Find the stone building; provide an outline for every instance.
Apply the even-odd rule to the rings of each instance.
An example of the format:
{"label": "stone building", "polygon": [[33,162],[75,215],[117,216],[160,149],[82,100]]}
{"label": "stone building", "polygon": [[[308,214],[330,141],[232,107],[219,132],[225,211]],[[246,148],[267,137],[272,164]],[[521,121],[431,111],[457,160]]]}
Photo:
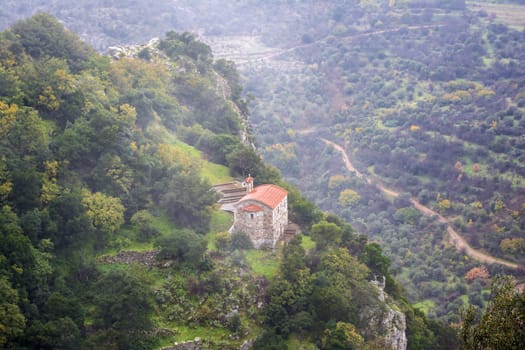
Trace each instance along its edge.
{"label": "stone building", "polygon": [[253,187],[253,179],[250,175],[243,184],[246,189],[246,194],[237,202],[233,204],[234,222],[230,232],[242,232],[248,235],[251,239],[255,248],[267,247],[271,248],[275,248],[276,243],[281,239],[288,225],[287,191],[277,185],[267,184]]}

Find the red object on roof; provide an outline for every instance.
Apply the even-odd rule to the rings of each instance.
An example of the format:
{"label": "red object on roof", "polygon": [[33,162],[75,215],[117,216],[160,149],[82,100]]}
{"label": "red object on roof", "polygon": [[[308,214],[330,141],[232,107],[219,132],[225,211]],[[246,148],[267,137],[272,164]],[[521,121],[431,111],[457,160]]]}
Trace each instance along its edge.
{"label": "red object on roof", "polygon": [[257,205],[249,205],[243,208],[243,210],[247,212],[256,212],[264,210],[259,206]]}
{"label": "red object on roof", "polygon": [[253,191],[245,195],[240,201],[241,202],[248,200],[253,200],[258,201],[273,209],[278,206],[281,202],[287,195],[287,191],[280,187],[275,185],[269,184],[261,185],[254,188]]}

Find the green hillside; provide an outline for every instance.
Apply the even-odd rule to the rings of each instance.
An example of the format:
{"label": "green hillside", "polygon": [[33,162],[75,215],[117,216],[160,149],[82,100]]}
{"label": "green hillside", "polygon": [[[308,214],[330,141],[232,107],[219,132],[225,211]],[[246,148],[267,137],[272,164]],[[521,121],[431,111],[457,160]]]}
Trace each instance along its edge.
{"label": "green hillside", "polygon": [[237,88],[236,73],[224,62],[213,62],[210,49],[190,35],[171,32],[154,48],[143,47],[135,54],[144,58],[123,57],[113,62],[95,52],[50,16],[41,14],[13,25],[11,29],[0,34],[0,130],[1,134],[0,149],[0,280],[2,284],[0,347],[8,349],[51,349],[94,348],[146,349],[199,335],[216,348],[238,346],[243,338],[257,336],[261,322],[248,316],[258,312],[250,309],[261,294],[253,289],[259,284],[256,273],[240,274],[240,267],[228,259],[212,259],[213,252],[206,250],[216,233],[229,229],[231,218],[216,207],[217,196],[210,190],[211,182],[227,181],[238,174],[238,156],[251,157],[250,170],[262,174],[272,174],[250,148],[242,144],[238,136],[245,116],[238,113],[244,102],[238,95],[227,99],[217,93],[217,85]]}
{"label": "green hillside", "polygon": [[[326,215],[280,179],[276,170],[264,164],[251,146],[240,142],[246,120],[246,102],[241,96],[238,74],[230,61],[214,60],[210,48],[188,33],[169,32],[156,43],[123,48],[114,61],[97,53],[49,15],[40,14],[15,24],[0,34],[0,151],[0,347],[7,349],[154,349],[178,342],[194,340],[206,349],[237,349],[244,343],[253,343],[253,349],[278,349],[319,346],[328,350],[339,346],[375,348],[388,345],[394,332],[412,349],[424,348],[450,336],[451,330],[413,310],[388,272],[390,263],[377,243],[371,243],[334,215]],[[256,174],[258,183],[278,183],[288,188],[290,216],[309,237],[298,235],[274,251],[255,251],[246,235],[226,233],[232,217],[219,210],[211,182],[227,181],[247,173]],[[385,296],[371,282],[384,275]]]}

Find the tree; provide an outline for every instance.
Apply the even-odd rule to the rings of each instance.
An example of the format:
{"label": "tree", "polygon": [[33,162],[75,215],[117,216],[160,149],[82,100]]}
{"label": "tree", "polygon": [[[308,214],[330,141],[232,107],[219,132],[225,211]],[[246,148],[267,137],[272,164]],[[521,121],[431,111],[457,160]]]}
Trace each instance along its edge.
{"label": "tree", "polygon": [[416,209],[413,207],[406,207],[396,210],[396,211],[394,215],[394,218],[402,223],[414,225],[418,223],[418,221],[421,216],[420,212]]}
{"label": "tree", "polygon": [[82,192],[82,202],[86,209],[86,213],[91,220],[94,227],[102,232],[102,233],[109,234],[116,232],[124,222],[124,207],[121,203],[120,199],[118,198],[108,196],[100,192],[92,193],[85,189]]}
{"label": "tree", "polygon": [[42,236],[46,238],[51,238],[57,249],[62,249],[74,244],[79,245],[92,237],[93,229],[92,219],[87,215],[85,206],[83,203],[83,196],[80,190],[76,189],[68,191],[64,191],[50,202],[47,209],[44,213],[50,217],[45,224],[45,231]]}
{"label": "tree", "polygon": [[15,104],[7,104],[0,100],[0,137],[3,138],[8,135],[10,130],[17,119],[17,114],[19,107]]}
{"label": "tree", "polygon": [[322,256],[318,269],[315,275],[314,287],[310,304],[317,318],[317,326],[325,329],[326,322],[333,321],[353,322],[357,321],[357,316],[356,311],[358,306],[366,301],[364,298],[370,297],[372,292],[366,285],[366,278],[369,272],[368,268],[357,260],[354,256],[350,255],[346,248],[339,248],[330,251]]}
{"label": "tree", "polygon": [[90,56],[94,55],[94,50],[84,43],[74,34],[66,30],[55,18],[48,14],[40,13],[30,18],[17,22],[13,25],[11,30],[17,35],[21,43],[29,55],[35,58],[46,57],[44,56],[63,58],[67,59],[69,64],[74,71],[78,71],[82,68],[85,67]]}
{"label": "tree", "polygon": [[475,307],[471,305],[464,309],[461,314],[463,322],[459,332],[459,334],[463,349],[469,350],[480,349],[492,349],[496,350],[513,349],[521,349],[525,348],[525,293],[521,290],[517,289],[515,280],[509,276],[498,276],[493,280],[491,293],[492,297],[485,312],[481,316],[478,322],[476,322],[477,314]]}
{"label": "tree", "polygon": [[253,350],[287,350],[288,347],[284,338],[280,335],[275,334],[275,333],[270,331],[266,331],[261,335],[257,338],[253,345]]}
{"label": "tree", "polygon": [[327,350],[358,350],[363,348],[364,344],[364,340],[362,336],[357,332],[354,325],[350,323],[341,322],[337,322],[335,328],[325,330],[323,335],[322,342],[322,349]]}
{"label": "tree", "polygon": [[96,155],[94,151],[96,146],[94,142],[96,131],[87,119],[83,118],[78,118],[73,124],[69,123],[66,126],[63,132],[55,138],[53,140],[50,147],[60,160],[66,160],[71,163],[80,167],[84,167],[87,164],[93,163]]}
{"label": "tree", "polygon": [[18,223],[19,219],[18,217],[9,206],[3,206],[0,210],[0,267],[6,268],[1,274],[6,274],[12,284],[19,290],[29,290],[36,288],[37,282],[35,275],[35,269],[36,263],[35,250],[30,241],[24,234]]}
{"label": "tree", "polygon": [[254,150],[246,146],[238,146],[237,148],[226,156],[228,166],[235,174],[239,174],[244,176],[250,173],[260,175],[256,173],[258,168],[261,166],[261,160],[260,156],[256,154]]}
{"label": "tree", "polygon": [[389,275],[388,270],[390,266],[390,259],[383,255],[381,246],[377,243],[374,242],[366,245],[364,252],[361,259],[370,269],[372,273],[384,276]]}
{"label": "tree", "polygon": [[187,263],[196,266],[202,258],[206,250],[207,244],[204,238],[201,236],[188,229],[182,229],[180,230],[175,230],[171,235],[162,237],[156,240],[155,246],[161,248],[157,258],[164,259],[171,259],[183,263]]}
{"label": "tree", "polygon": [[517,238],[507,238],[503,239],[500,243],[500,248],[502,252],[510,254],[517,255],[522,254],[525,250],[525,239],[519,237]]}
{"label": "tree", "polygon": [[180,34],[171,30],[170,32],[166,33],[166,38],[159,42],[159,48],[165,52],[169,57],[175,58],[180,55],[186,55],[192,58],[193,60],[206,63],[210,63],[213,59],[211,48],[207,45],[201,42],[197,41],[192,33],[186,32]]}
{"label": "tree", "polygon": [[341,190],[339,197],[339,204],[344,207],[351,207],[355,205],[360,199],[362,197],[355,191],[350,189],[346,189],[342,191]]}
{"label": "tree", "polygon": [[342,229],[334,223],[331,223],[324,221],[318,223],[313,225],[311,231],[312,239],[316,242],[317,246],[317,250],[323,250],[329,246],[336,246],[340,244],[342,239]]}
{"label": "tree", "polygon": [[40,207],[40,198],[42,183],[42,174],[38,172],[36,166],[30,162],[18,159],[12,162],[13,170],[10,175],[12,182],[12,190],[10,194],[10,198],[15,208],[20,211],[31,210]]}
{"label": "tree", "polygon": [[[13,185],[11,181],[9,172],[7,168],[7,160],[5,156],[1,156],[3,157],[0,157],[0,205],[2,205],[7,198],[11,191]],[[0,131],[2,128],[2,126],[0,126]]]}
{"label": "tree", "polygon": [[163,206],[170,217],[177,225],[193,229],[198,233],[207,233],[209,229],[211,214],[210,215],[211,206],[216,203],[217,199],[216,193],[210,190],[210,185],[197,174],[193,173],[189,174],[174,172],[156,188],[160,193],[160,204]]}
{"label": "tree", "polygon": [[293,283],[298,280],[298,272],[306,268],[306,265],[304,259],[305,255],[305,251],[301,244],[302,240],[302,235],[295,235],[286,245],[283,250],[283,259],[280,267],[282,276],[287,280]]}
{"label": "tree", "polygon": [[304,232],[309,232],[311,225],[321,220],[322,216],[322,212],[311,202],[302,196],[300,192],[295,188],[289,186],[286,188],[288,192],[289,214],[292,221],[298,224],[302,227]]}
{"label": "tree", "polygon": [[[435,335],[428,329],[425,316],[422,312],[417,309],[412,309],[405,313],[406,317],[407,331],[407,350],[422,350],[431,349],[435,341]],[[453,340],[452,338],[449,344],[452,349]]]}
{"label": "tree", "polygon": [[481,266],[479,267],[475,267],[469,270],[465,275],[465,279],[469,282],[471,282],[477,279],[481,280],[482,283],[484,283],[488,280],[490,276],[488,270],[486,266]]}
{"label": "tree", "polygon": [[[5,348],[10,348],[10,342],[23,333],[25,326],[25,318],[18,305],[18,292],[11,285],[11,284],[6,277],[0,276],[0,347]],[[0,261],[3,256],[4,255],[0,255]]]}
{"label": "tree", "polygon": [[27,341],[35,348],[48,350],[57,349],[72,350],[77,349],[82,340],[79,328],[71,318],[67,317],[62,317],[43,322],[40,320],[35,321],[27,330]]}
{"label": "tree", "polygon": [[42,155],[47,149],[46,134],[46,127],[36,111],[29,108],[19,108],[16,113],[16,118],[9,126],[7,136],[0,141],[0,145],[6,143],[11,151],[15,153],[17,157],[22,158],[26,156]]}
{"label": "tree", "polygon": [[446,199],[442,199],[444,200],[439,201],[438,206],[440,210],[445,211],[451,208],[452,206],[450,200]]}
{"label": "tree", "polygon": [[150,349],[151,345],[147,333],[153,326],[151,318],[154,309],[152,299],[151,291],[148,286],[133,276],[123,271],[113,270],[102,277],[95,285],[94,312],[94,325],[97,330],[95,342],[98,343],[99,348],[109,348],[111,344],[117,349]]}
{"label": "tree", "polygon": [[142,241],[146,241],[158,235],[159,233],[155,226],[153,225],[154,219],[153,215],[147,210],[139,210],[132,216],[130,220],[131,224],[132,224],[138,228],[138,239]]}

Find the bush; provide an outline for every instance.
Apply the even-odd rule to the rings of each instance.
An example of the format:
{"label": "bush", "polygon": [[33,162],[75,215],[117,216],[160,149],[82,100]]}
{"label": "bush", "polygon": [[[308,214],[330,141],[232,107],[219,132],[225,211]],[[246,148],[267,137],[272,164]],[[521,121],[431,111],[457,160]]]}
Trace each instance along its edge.
{"label": "bush", "polygon": [[235,313],[228,321],[228,327],[230,331],[234,333],[238,333],[242,328],[242,322],[241,318],[238,313]]}
{"label": "bush", "polygon": [[147,241],[152,238],[158,236],[159,233],[156,227],[153,226],[153,222],[154,218],[150,212],[146,210],[140,210],[134,214],[131,218],[130,222],[138,228],[137,239],[142,242]]}
{"label": "bush", "polygon": [[159,259],[172,259],[182,263],[188,263],[196,266],[202,258],[204,253],[206,250],[206,242],[203,237],[188,229],[176,230],[171,236],[158,238],[154,245],[160,249],[158,256]]}
{"label": "bush", "polygon": [[230,249],[232,243],[232,239],[231,235],[227,232],[226,231],[224,232],[220,232],[216,234],[215,242],[216,246],[219,251],[226,251]]}
{"label": "bush", "polygon": [[231,248],[235,250],[236,249],[251,249],[253,248],[253,244],[251,240],[248,235],[242,232],[238,232],[240,233],[234,233],[231,237]]}

